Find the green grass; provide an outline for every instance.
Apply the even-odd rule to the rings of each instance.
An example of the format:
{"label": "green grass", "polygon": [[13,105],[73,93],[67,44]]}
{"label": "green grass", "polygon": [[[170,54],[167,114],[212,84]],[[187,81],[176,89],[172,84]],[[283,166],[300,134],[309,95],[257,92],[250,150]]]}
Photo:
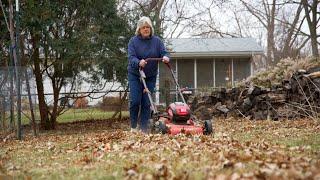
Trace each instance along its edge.
{"label": "green grass", "polygon": [[[60,123],[64,123],[78,121],[82,121],[92,119],[107,119],[112,117],[112,115],[116,112],[112,111],[104,111],[98,108],[88,108],[86,109],[70,109],[62,114],[57,118],[57,122]],[[30,122],[31,121],[27,118],[30,117],[31,117],[30,112],[24,112],[26,113],[22,114],[22,124],[25,125],[29,124]],[[40,122],[39,121],[40,119],[40,115],[38,111],[36,111],[35,114],[36,121]],[[127,117],[129,116],[129,112],[127,111],[122,111],[122,117]]]}
{"label": "green grass", "polygon": [[[57,121],[61,123],[67,122],[71,122],[76,120],[81,121],[89,119],[106,119],[111,118],[114,113],[114,111],[103,111],[99,109],[72,109],[59,116],[57,120]],[[122,116],[128,116],[129,114],[129,112],[128,111],[124,111],[123,113],[122,111]]]}
{"label": "green grass", "polygon": [[313,133],[309,133],[311,134],[305,134],[304,136],[296,137],[282,138],[276,141],[280,144],[280,143],[285,145],[289,147],[305,146],[307,147],[308,145],[311,149],[312,150],[319,152],[320,152],[320,134],[318,133],[319,134]]}
{"label": "green grass", "polygon": [[259,126],[249,131],[241,132],[237,132],[232,134],[232,137],[237,140],[244,143],[249,141],[254,142],[264,140],[267,142],[271,142],[275,144],[282,145],[286,146],[288,148],[300,146],[301,147],[307,147],[311,149],[309,150],[316,151],[314,152],[319,151],[320,153],[320,134],[307,130],[309,129],[305,129],[289,128],[279,127],[275,129],[269,129],[271,130],[261,128],[261,126]]}

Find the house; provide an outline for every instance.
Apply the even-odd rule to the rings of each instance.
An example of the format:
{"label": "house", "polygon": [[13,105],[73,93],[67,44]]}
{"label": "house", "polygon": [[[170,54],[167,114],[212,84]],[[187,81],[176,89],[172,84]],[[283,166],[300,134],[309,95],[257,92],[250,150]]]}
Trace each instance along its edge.
{"label": "house", "polygon": [[[212,38],[208,39],[202,38],[180,38],[178,39],[166,39],[166,45],[171,54],[171,64],[173,69],[176,73],[176,76],[181,87],[185,87],[197,89],[201,88],[224,87],[230,87],[236,85],[234,84],[252,75],[253,71],[252,59],[263,54],[263,48],[252,38]],[[157,87],[160,91],[165,85],[165,80],[171,78],[170,72],[165,65],[160,63],[159,68],[159,77]],[[164,97],[157,96],[157,102],[162,101]],[[175,87],[172,81],[170,82],[171,88]]]}

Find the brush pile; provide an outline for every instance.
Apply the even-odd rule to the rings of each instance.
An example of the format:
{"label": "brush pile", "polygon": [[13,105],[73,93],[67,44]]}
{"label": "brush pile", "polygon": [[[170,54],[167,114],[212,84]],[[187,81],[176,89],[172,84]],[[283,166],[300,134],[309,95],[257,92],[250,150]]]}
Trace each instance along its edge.
{"label": "brush pile", "polygon": [[[210,119],[214,116],[231,117],[245,117],[245,118],[258,120],[271,119],[275,120],[282,119],[293,119],[307,117],[317,119],[320,117],[320,68],[319,61],[313,62],[313,66],[310,65],[310,60],[307,66],[301,65],[309,70],[297,69],[299,66],[291,65],[284,66],[283,64],[291,61],[285,60],[280,62],[276,68],[275,73],[264,74],[265,72],[259,74],[264,80],[256,76],[247,81],[246,84],[250,83],[251,85],[244,85],[230,89],[223,88],[206,95],[199,95],[190,97],[188,102],[191,106],[191,108],[199,119]],[[285,67],[284,70],[280,71],[280,67]]]}

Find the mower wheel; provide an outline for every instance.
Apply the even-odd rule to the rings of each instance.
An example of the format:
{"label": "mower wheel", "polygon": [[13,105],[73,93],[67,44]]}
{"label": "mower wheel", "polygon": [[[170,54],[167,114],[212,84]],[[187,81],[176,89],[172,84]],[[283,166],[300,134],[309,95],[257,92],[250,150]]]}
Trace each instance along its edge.
{"label": "mower wheel", "polygon": [[160,133],[165,134],[169,131],[168,130],[164,122],[163,121],[159,121],[159,127]]}
{"label": "mower wheel", "polygon": [[204,123],[204,133],[205,135],[209,135],[212,134],[213,130],[212,124],[211,120],[205,120]]}

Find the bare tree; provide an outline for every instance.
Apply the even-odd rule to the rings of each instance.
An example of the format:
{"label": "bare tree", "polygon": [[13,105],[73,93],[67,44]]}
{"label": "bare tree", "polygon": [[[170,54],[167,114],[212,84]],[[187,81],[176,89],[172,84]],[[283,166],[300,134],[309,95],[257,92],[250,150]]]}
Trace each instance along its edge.
{"label": "bare tree", "polygon": [[[150,0],[152,1],[144,0],[118,0],[119,9],[123,12],[127,12],[124,14],[130,19],[137,20],[139,16],[149,16],[153,20],[156,33],[157,34],[166,38],[175,38],[180,36],[185,33],[194,29],[195,25],[195,19],[205,12],[201,11],[194,11],[194,3],[199,0],[185,1],[187,0],[176,0],[172,1],[168,0]],[[135,22],[133,22],[131,26],[135,26]]]}
{"label": "bare tree", "polygon": [[[299,6],[296,10],[295,17],[291,24],[287,18],[286,14],[282,16],[283,26],[283,32],[281,33],[284,37],[282,41],[283,43],[281,50],[282,50],[280,57],[284,58],[288,57],[297,56],[297,51],[300,51],[301,48],[304,47],[305,43],[301,43],[304,45],[297,48],[293,48],[293,45],[295,41],[300,33],[298,32],[300,32],[303,21],[299,21],[302,10],[303,9],[301,5],[299,5]],[[307,39],[303,41],[305,42],[309,39]]]}
{"label": "bare tree", "polygon": [[272,4],[269,4],[267,0],[262,0],[257,4],[262,4],[262,10],[261,9],[257,7],[261,7],[261,6],[257,6],[253,5],[251,1],[249,2],[248,2],[244,0],[240,0],[249,13],[253,15],[263,26],[267,31],[267,61],[269,64],[274,61],[275,43],[275,38],[274,34],[275,28],[275,18],[278,13],[278,9],[276,7],[276,0],[272,0]]}
{"label": "bare tree", "polygon": [[[317,32],[317,26],[319,30],[319,12],[317,12],[319,0],[308,1],[304,0],[295,2],[296,1],[264,0],[255,1],[243,0],[238,1],[228,0],[192,0],[188,1],[184,0],[176,0],[172,1],[166,0],[161,1],[131,0],[138,11],[143,15],[148,15],[153,17],[157,28],[161,27],[160,32],[164,32],[164,37],[179,37],[183,35],[198,37],[256,37],[262,45],[266,47],[266,59],[268,64],[272,65],[278,62],[282,58],[300,56],[302,51],[305,50],[308,43],[311,40],[313,55],[318,52],[318,44],[317,39],[319,36]],[[310,33],[305,32],[304,26],[307,21]],[[129,4],[130,0],[121,0],[125,2]]]}
{"label": "bare tree", "polygon": [[318,6],[320,3],[320,1],[318,0],[306,1],[308,0],[301,0],[301,4],[302,4],[305,11],[305,15],[308,25],[310,33],[311,44],[312,50],[312,55],[315,57],[319,57],[319,53],[318,46],[319,42],[317,40],[318,37],[320,37],[320,34],[317,34],[317,29],[318,27],[319,29],[320,25],[318,25],[320,20],[320,11],[318,11]]}

